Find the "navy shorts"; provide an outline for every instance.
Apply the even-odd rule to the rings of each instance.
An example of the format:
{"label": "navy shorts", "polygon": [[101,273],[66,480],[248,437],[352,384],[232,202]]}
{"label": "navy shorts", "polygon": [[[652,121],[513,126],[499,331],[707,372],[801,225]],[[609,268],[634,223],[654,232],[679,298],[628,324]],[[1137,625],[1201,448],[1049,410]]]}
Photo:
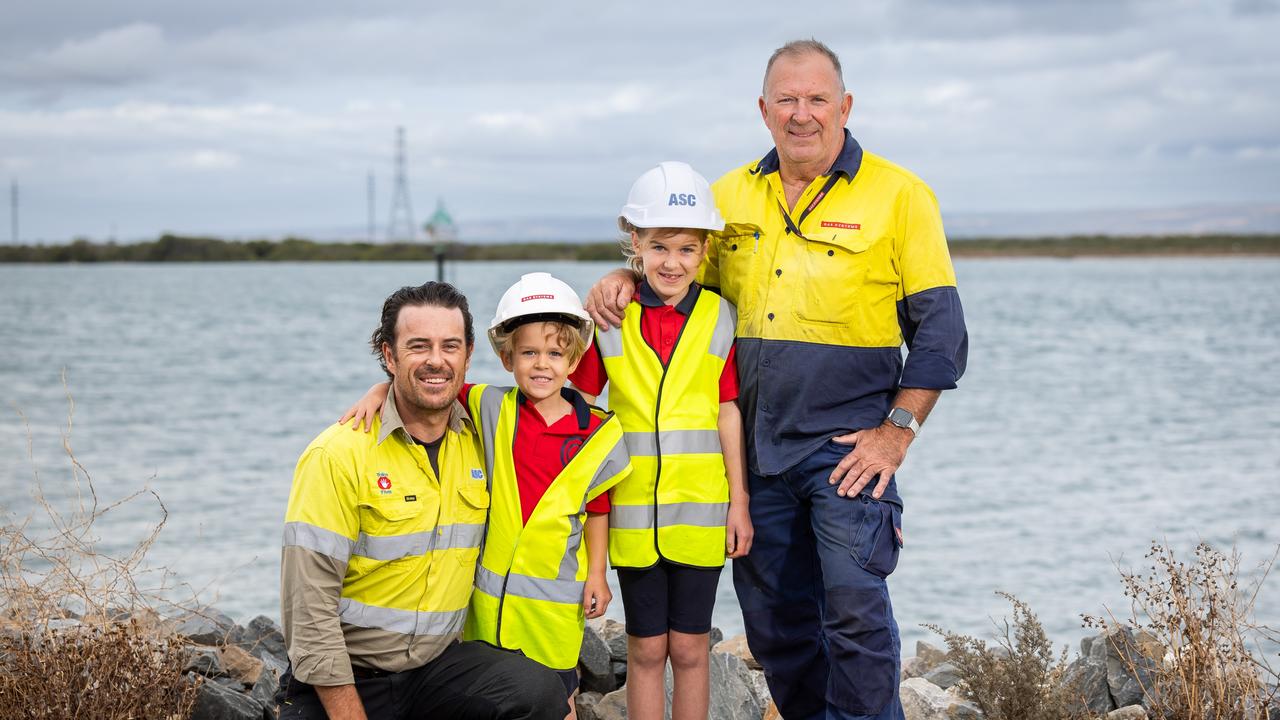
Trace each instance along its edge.
{"label": "navy shorts", "polygon": [[709,632],[721,567],[709,568],[691,567],[660,560],[654,566],[642,569],[617,568],[621,596],[623,601],[627,634],[636,637],[651,637],[665,634],[670,630],[688,634],[703,634]]}

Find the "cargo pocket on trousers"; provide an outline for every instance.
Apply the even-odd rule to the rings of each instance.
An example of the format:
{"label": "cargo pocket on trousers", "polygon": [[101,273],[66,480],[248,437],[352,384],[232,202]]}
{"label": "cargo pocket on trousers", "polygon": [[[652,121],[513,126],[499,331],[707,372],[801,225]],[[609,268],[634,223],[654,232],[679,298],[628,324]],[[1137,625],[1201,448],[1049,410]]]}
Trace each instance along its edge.
{"label": "cargo pocket on trousers", "polygon": [[861,567],[879,577],[884,578],[891,574],[896,567],[902,543],[901,511],[892,503],[875,500],[866,495],[859,495],[854,504],[854,517],[851,523],[853,535],[850,547],[851,554]]}

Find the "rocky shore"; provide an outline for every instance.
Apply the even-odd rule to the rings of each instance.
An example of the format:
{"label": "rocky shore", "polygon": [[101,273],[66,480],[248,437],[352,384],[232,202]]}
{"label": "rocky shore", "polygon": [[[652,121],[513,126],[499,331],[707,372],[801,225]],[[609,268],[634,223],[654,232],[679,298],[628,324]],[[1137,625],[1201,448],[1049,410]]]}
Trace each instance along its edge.
{"label": "rocky shore", "polygon": [[[288,663],[282,633],[276,621],[260,615],[242,626],[217,609],[211,608],[167,621],[174,632],[186,638],[188,658],[184,672],[200,685],[192,720],[271,720],[275,718],[273,697]],[[625,686],[627,669],[626,636],[622,623],[609,619],[589,621],[580,656],[581,691],[576,703],[580,720],[621,720],[626,718]],[[772,720],[779,718],[759,664],[753,658],[743,636],[725,639],[713,628],[710,669],[711,689],[710,720]],[[1091,711],[1112,720],[1135,720],[1148,717],[1141,704],[1143,677],[1136,677],[1114,648],[1124,646],[1100,635],[1083,639],[1080,656],[1068,671]],[[907,720],[970,720],[983,717],[977,707],[965,700],[957,686],[961,678],[943,650],[926,642],[917,642],[914,655],[903,660],[901,696]],[[669,668],[666,682],[668,699],[673,687]]]}

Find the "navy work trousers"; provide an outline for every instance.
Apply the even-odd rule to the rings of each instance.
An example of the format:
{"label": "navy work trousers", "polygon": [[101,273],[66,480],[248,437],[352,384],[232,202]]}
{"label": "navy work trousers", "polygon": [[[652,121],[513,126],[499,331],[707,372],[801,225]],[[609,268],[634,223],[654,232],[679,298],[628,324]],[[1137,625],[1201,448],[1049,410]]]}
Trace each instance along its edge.
{"label": "navy work trousers", "polygon": [[749,647],[764,669],[769,686],[781,715],[789,720],[827,719],[850,720],[904,720],[899,698],[900,642],[885,579],[895,569],[901,545],[901,510],[897,505],[870,499],[871,486],[859,497],[840,497],[827,479],[833,469],[852,447],[828,442],[793,468],[776,476],[749,474],[750,512],[756,535],[749,556],[733,561],[734,583],[742,609]]}

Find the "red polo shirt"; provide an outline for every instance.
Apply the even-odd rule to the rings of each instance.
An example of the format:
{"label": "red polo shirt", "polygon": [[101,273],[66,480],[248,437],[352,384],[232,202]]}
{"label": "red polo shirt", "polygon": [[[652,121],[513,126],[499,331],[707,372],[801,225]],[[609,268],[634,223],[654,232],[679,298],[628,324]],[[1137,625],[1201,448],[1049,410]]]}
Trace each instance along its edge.
{"label": "red polo shirt", "polygon": [[[640,324],[642,338],[658,355],[664,366],[668,363],[675,348],[676,343],[701,290],[698,284],[692,284],[686,296],[675,306],[667,305],[658,298],[646,280],[642,280],[637,287],[634,301],[642,305]],[[593,343],[569,379],[576,387],[589,394],[598,396],[603,390],[608,380],[607,373],[597,345]],[[738,396],[738,380],[735,361],[736,342],[728,354],[719,383],[719,401],[723,403],[736,400]]]}
{"label": "red polo shirt", "polygon": [[[579,393],[567,388],[561,388],[562,396],[574,406],[571,412],[549,425],[533,405],[520,392],[517,396],[517,411],[516,432],[512,451],[523,520],[525,524],[544,494],[567,464],[583,446],[587,438],[603,421],[591,413],[588,405]],[[610,507],[607,492],[586,504],[587,512],[608,514]],[[472,385],[464,385],[459,398],[464,404]]]}

